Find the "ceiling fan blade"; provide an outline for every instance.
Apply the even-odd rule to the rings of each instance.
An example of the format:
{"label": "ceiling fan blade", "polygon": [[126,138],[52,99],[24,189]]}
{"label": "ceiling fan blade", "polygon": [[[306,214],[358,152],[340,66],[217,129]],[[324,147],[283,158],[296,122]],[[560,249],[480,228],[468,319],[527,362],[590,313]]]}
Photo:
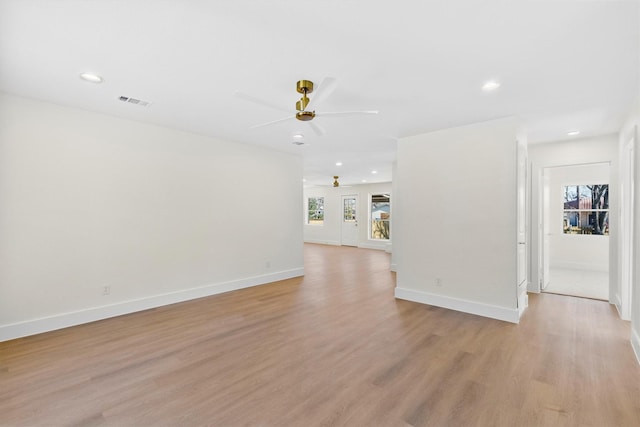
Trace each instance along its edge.
{"label": "ceiling fan blade", "polygon": [[316,113],[316,116],[337,116],[358,115],[372,115],[380,113],[376,110],[371,110],[369,111],[354,111],[332,112],[328,112]]}
{"label": "ceiling fan blade", "polygon": [[316,135],[321,136],[325,135],[326,133],[325,129],[321,126],[317,124],[312,121],[309,121],[308,123],[312,129],[316,134]]}
{"label": "ceiling fan blade", "polygon": [[243,100],[269,108],[274,109],[285,112],[290,112],[290,110],[274,104],[268,101],[255,97],[251,95],[236,91],[234,94],[234,96]]}
{"label": "ceiling fan blade", "polygon": [[271,125],[293,119],[296,117],[294,116],[288,116],[290,117],[283,118],[276,120],[260,124],[256,125],[250,127],[250,129],[254,129],[263,127]]}
{"label": "ceiling fan blade", "polygon": [[316,107],[334,91],[337,86],[337,79],[332,77],[325,77],[322,81],[318,87],[310,97],[309,103],[305,109],[307,111],[313,111],[313,108]]}

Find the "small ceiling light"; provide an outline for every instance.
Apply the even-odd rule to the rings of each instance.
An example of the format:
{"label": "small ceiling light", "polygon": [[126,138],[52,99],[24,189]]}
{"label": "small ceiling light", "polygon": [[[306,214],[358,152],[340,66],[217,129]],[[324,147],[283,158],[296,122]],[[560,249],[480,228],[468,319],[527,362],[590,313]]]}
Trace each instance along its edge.
{"label": "small ceiling light", "polygon": [[580,134],[580,131],[576,130],[572,130],[567,133],[568,136],[576,136]]}
{"label": "small ceiling light", "polygon": [[368,181],[365,179],[363,179],[362,182],[365,183]]}
{"label": "small ceiling light", "polygon": [[492,80],[491,81],[487,81],[482,87],[482,90],[486,92],[490,92],[495,90],[499,88],[501,85],[498,81]]}
{"label": "small ceiling light", "polygon": [[372,174],[376,174],[379,173],[375,170],[372,170],[371,172]]}
{"label": "small ceiling light", "polygon": [[305,136],[304,135],[300,133],[297,133],[292,135],[292,137],[295,139],[301,139]]}
{"label": "small ceiling light", "polygon": [[336,162],[335,166],[336,165],[337,166],[341,166],[344,164],[341,162]]}
{"label": "small ceiling light", "polygon": [[101,83],[103,82],[103,78],[101,76],[91,73],[84,73],[80,74],[80,76],[83,80],[94,83]]}

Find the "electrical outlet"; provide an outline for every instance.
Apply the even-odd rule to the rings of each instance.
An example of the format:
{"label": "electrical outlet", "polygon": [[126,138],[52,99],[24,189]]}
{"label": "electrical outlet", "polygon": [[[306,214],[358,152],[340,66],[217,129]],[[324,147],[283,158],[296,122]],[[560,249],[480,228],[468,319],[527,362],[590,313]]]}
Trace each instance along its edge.
{"label": "electrical outlet", "polygon": [[442,283],[442,279],[440,278],[436,278],[435,280],[435,284],[437,287],[441,287],[443,286]]}
{"label": "electrical outlet", "polygon": [[111,286],[109,285],[105,285],[103,288],[102,294],[103,296],[110,295],[111,291]]}

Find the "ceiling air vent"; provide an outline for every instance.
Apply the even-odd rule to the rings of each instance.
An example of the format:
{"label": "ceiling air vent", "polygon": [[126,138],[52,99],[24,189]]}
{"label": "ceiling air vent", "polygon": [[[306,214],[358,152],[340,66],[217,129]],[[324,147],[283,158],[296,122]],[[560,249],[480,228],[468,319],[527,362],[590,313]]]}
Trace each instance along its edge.
{"label": "ceiling air vent", "polygon": [[120,101],[145,107],[151,105],[151,102],[125,96],[120,96],[119,99]]}

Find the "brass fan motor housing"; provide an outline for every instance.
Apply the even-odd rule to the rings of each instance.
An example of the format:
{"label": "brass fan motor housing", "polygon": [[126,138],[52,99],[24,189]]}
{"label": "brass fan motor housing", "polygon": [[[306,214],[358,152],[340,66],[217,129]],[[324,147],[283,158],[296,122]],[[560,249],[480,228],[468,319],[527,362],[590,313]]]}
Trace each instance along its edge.
{"label": "brass fan motor housing", "polygon": [[296,113],[296,118],[299,120],[304,121],[308,121],[312,120],[315,116],[315,112],[313,111],[300,111]]}
{"label": "brass fan motor housing", "polygon": [[300,99],[300,100],[296,102],[296,110],[299,111],[304,111],[309,102],[310,101],[308,97],[304,96]]}
{"label": "brass fan motor housing", "polygon": [[301,80],[297,82],[296,91],[302,94],[307,94],[313,92],[314,85],[312,81],[306,80]]}
{"label": "brass fan motor housing", "polygon": [[333,176],[334,180],[333,185],[333,187],[339,187],[339,183],[338,180],[339,176]]}
{"label": "brass fan motor housing", "polygon": [[315,116],[315,113],[305,111],[306,108],[310,101],[306,94],[313,92],[313,82],[306,80],[297,81],[296,90],[303,95],[296,103],[296,108],[298,112],[296,115],[297,120],[306,121],[312,120]]}

